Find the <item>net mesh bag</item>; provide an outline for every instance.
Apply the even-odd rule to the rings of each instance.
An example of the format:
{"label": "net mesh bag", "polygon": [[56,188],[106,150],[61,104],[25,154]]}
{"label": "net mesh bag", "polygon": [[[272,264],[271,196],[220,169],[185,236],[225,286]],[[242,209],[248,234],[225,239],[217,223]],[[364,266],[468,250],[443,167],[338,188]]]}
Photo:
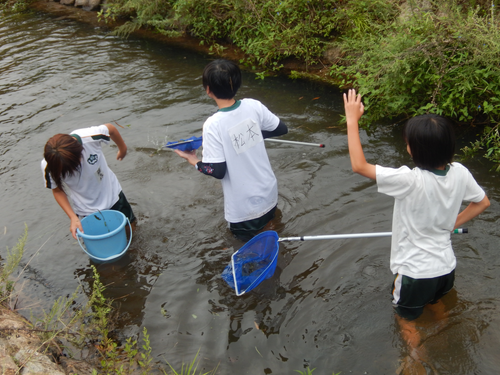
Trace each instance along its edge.
{"label": "net mesh bag", "polygon": [[179,141],[175,142],[169,142],[164,146],[166,147],[183,151],[187,151],[187,152],[195,150],[202,146],[202,137],[196,137],[195,136],[185,139],[180,139]]}
{"label": "net mesh bag", "polygon": [[231,261],[222,273],[222,277],[228,284],[231,288],[235,289],[237,296],[241,295],[251,290],[264,280],[271,277],[274,273],[276,267],[279,250],[278,234],[273,231],[267,231],[259,234],[253,238],[232,255]]}

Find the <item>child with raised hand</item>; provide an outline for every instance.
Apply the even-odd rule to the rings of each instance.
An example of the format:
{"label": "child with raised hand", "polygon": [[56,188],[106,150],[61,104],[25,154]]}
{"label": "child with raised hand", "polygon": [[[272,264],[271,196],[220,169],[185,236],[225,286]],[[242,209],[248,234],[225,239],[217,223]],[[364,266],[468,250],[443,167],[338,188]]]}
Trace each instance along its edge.
{"label": "child with raised hand", "polygon": [[231,231],[239,239],[247,241],[260,231],[274,217],[278,198],[277,181],[270,164],[263,140],[270,137],[280,136],[288,132],[287,126],[274,114],[258,100],[252,99],[235,100],[236,94],[241,85],[241,71],[234,62],[222,59],[211,61],[205,68],[202,77],[203,86],[208,96],[214,100],[218,107],[218,111],[207,119],[203,126],[203,156],[201,162],[196,155],[196,151],[189,152],[174,150],[178,155],[184,158],[200,172],[221,180],[224,194],[224,212]]}
{"label": "child with raised hand", "polygon": [[[443,117],[432,114],[417,116],[409,120],[405,126],[403,134],[407,146],[407,150],[416,165],[413,169],[403,166],[399,168],[389,168],[371,164],[366,161],[360,141],[358,122],[365,110],[360,96],[353,88],[343,95],[346,115],[349,153],[353,171],[366,177],[376,180],[378,191],[395,199],[393,217],[390,268],[395,276],[392,289],[393,302],[399,322],[403,329],[403,336],[413,349],[421,342],[414,324],[408,324],[421,315],[425,305],[434,310],[441,297],[453,288],[456,260],[450,238],[451,232],[484,211],[491,204],[482,188],[478,185],[469,171],[463,165],[452,161],[455,150],[455,137],[451,122]],[[463,201],[471,202],[464,210],[459,212]]]}
{"label": "child with raised hand", "polygon": [[46,187],[52,189],[55,200],[69,217],[71,234],[76,240],[76,230],[84,231],[79,219],[100,210],[110,209],[119,211],[125,214],[131,223],[134,223],[135,219],[132,209],[124,194],[117,178],[108,166],[101,147],[102,143],[109,144],[110,139],[114,141],[118,147],[117,160],[122,160],[127,152],[127,147],[115,125],[107,124],[76,130],[69,134],[57,134],[49,139],[44,148],[44,159],[40,162]]}

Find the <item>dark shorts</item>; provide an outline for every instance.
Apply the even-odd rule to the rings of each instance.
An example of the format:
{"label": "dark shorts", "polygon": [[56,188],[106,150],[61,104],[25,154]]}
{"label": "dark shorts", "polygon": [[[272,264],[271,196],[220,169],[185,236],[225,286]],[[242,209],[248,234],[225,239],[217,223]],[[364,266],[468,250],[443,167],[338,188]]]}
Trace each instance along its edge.
{"label": "dark shorts", "polygon": [[455,269],[450,273],[436,278],[418,279],[414,279],[407,276],[396,274],[392,287],[393,304],[398,315],[408,320],[413,320],[419,317],[422,313],[425,305],[435,303],[453,288],[455,276]]}
{"label": "dark shorts", "polygon": [[119,199],[110,209],[110,210],[114,210],[122,212],[129,220],[131,224],[132,223],[136,220],[136,218],[129,203],[126,198],[122,190],[119,194]]}
{"label": "dark shorts", "polygon": [[259,218],[237,223],[230,223],[230,229],[234,236],[239,239],[243,241],[248,241],[256,235],[258,231],[262,230],[268,222],[274,218],[277,206],[276,206],[268,212]]}

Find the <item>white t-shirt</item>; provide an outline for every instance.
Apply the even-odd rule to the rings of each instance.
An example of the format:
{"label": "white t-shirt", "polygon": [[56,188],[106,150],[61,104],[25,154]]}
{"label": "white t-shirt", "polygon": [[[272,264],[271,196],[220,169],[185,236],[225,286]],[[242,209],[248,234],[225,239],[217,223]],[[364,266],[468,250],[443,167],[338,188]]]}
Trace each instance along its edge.
{"label": "white t-shirt", "polygon": [[262,131],[272,131],[276,129],[279,123],[279,118],[271,112],[259,101],[252,99],[243,99],[231,107],[222,109],[207,119],[203,126],[203,152],[202,163],[217,163],[226,162],[227,170],[225,177],[221,180],[224,194],[225,219],[232,224],[259,218],[276,206],[278,197],[277,181],[271,167],[263,140]]}
{"label": "white t-shirt", "polygon": [[469,171],[462,165],[455,162],[450,165],[446,173],[442,175],[418,168],[410,169],[405,166],[398,169],[376,166],[376,179],[379,192],[386,194],[395,198],[393,217],[390,267],[392,272],[418,279],[436,277],[448,274],[456,268],[456,259],[453,251],[450,237],[463,201],[479,202],[484,198],[485,193],[475,180]]}
{"label": "white t-shirt", "polygon": [[[76,130],[69,134],[75,134],[79,136],[83,145],[81,169],[73,174],[72,176],[68,176],[62,181],[70,198],[74,212],[80,216],[86,216],[100,210],[110,209],[119,200],[119,194],[122,190],[119,182],[115,175],[109,168],[102,152],[101,143],[109,144],[110,140],[109,129],[104,125],[100,125],[92,127]],[[46,168],[47,164],[44,158],[41,163],[42,172],[45,182],[45,186],[52,189],[56,188],[56,185]]]}

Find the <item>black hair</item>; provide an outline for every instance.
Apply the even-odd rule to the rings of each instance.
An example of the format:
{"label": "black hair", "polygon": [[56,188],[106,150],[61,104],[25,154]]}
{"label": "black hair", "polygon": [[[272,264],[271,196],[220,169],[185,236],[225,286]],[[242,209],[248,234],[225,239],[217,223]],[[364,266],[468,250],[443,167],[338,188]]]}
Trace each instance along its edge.
{"label": "black hair", "polygon": [[433,114],[425,114],[410,119],[406,124],[403,130],[403,135],[406,142],[410,149],[412,159],[419,168],[427,170],[432,170],[446,165],[452,162],[455,151],[455,136],[453,126],[450,120],[444,117]]}
{"label": "black hair", "polygon": [[233,99],[241,85],[241,72],[238,66],[234,62],[222,59],[218,59],[209,63],[204,69],[202,77],[203,86],[205,89],[209,86],[210,91],[214,94],[217,99]]}

